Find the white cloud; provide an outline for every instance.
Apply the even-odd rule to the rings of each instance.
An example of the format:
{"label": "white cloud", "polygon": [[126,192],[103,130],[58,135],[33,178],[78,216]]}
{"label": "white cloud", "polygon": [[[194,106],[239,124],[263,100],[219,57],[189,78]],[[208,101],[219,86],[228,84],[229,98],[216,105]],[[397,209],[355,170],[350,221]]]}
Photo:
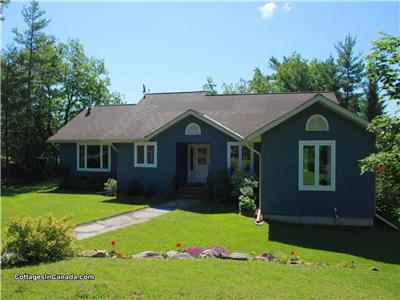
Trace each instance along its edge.
{"label": "white cloud", "polygon": [[273,2],[269,2],[264,5],[258,8],[261,13],[261,17],[267,19],[271,18],[275,12],[276,12],[278,8],[276,4]]}
{"label": "white cloud", "polygon": [[282,6],[284,7],[282,7],[285,12],[287,12],[291,10],[293,8],[289,5],[291,4],[287,2]]}

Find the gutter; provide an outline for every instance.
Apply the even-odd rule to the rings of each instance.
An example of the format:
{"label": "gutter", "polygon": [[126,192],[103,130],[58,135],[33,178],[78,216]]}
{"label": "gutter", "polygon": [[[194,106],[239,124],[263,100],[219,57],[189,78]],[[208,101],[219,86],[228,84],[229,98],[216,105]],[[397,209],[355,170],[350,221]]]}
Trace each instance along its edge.
{"label": "gutter", "polygon": [[262,205],[262,162],[261,164],[262,160],[261,153],[249,145],[247,141],[245,139],[245,145],[249,150],[258,155],[259,161],[259,202],[256,220],[255,223],[257,225],[262,225],[263,223],[263,218],[261,213],[262,209],[261,205]]}

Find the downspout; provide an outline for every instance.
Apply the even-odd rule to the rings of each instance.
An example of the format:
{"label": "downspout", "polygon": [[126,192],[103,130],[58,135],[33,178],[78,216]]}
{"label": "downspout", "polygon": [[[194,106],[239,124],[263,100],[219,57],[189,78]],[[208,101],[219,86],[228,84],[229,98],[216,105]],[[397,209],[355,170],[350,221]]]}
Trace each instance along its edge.
{"label": "downspout", "polygon": [[247,141],[245,141],[245,145],[249,150],[258,155],[259,159],[258,158],[259,168],[259,202],[257,214],[255,224],[258,225],[262,225],[263,223],[263,218],[261,213],[262,209],[261,204],[262,206],[262,187],[261,182],[262,184],[261,160],[261,153],[249,145]]}

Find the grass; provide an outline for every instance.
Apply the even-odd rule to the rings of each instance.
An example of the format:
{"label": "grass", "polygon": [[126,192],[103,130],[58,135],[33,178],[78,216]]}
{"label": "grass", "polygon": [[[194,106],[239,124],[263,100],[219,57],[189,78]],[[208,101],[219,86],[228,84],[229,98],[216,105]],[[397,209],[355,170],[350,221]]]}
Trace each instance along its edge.
{"label": "grass", "polygon": [[23,217],[28,216],[32,217],[41,216],[52,213],[57,216],[61,216],[70,215],[72,224],[80,224],[122,213],[146,207],[150,203],[161,200],[158,198],[147,199],[143,198],[123,197],[118,198],[112,197],[108,197],[102,194],[79,192],[63,191],[58,189],[56,182],[47,182],[41,184],[29,186],[4,188],[2,191],[1,203],[2,215],[1,225],[3,234],[5,233],[12,217]]}
{"label": "grass", "polygon": [[[175,211],[156,218],[148,222],[110,232],[78,242],[85,249],[111,249],[110,240],[116,240],[116,251],[130,254],[145,250],[164,251],[174,249],[177,241],[185,246],[202,246],[221,245],[232,251],[261,253],[267,250],[283,259],[287,258],[292,250],[304,260],[312,265],[289,266],[281,263],[224,261],[218,260],[170,261],[142,261],[110,259],[77,258],[50,264],[44,264],[10,269],[2,271],[3,297],[18,299],[58,298],[67,299],[188,299],[283,299],[398,299],[400,294],[400,233],[381,225],[369,228],[333,227],[297,225],[273,222],[256,227],[250,219],[235,214],[230,206],[211,203],[203,203],[193,208]],[[95,281],[17,281],[12,278],[15,273],[39,274],[43,273],[72,274],[95,274]],[[343,261],[355,263],[355,269],[340,267]],[[378,267],[378,272],[368,271],[371,266]],[[328,267],[318,264],[329,263]]]}

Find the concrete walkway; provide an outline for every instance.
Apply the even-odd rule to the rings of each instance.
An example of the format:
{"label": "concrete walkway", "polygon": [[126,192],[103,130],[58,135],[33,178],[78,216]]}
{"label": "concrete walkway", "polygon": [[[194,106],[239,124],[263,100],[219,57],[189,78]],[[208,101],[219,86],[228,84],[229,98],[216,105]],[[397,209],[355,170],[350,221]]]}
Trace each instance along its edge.
{"label": "concrete walkway", "polygon": [[77,240],[80,240],[98,235],[106,232],[149,221],[154,218],[180,208],[187,208],[193,206],[199,202],[199,200],[175,200],[173,201],[165,202],[147,208],[141,209],[105,219],[77,226],[74,230],[76,235]]}

